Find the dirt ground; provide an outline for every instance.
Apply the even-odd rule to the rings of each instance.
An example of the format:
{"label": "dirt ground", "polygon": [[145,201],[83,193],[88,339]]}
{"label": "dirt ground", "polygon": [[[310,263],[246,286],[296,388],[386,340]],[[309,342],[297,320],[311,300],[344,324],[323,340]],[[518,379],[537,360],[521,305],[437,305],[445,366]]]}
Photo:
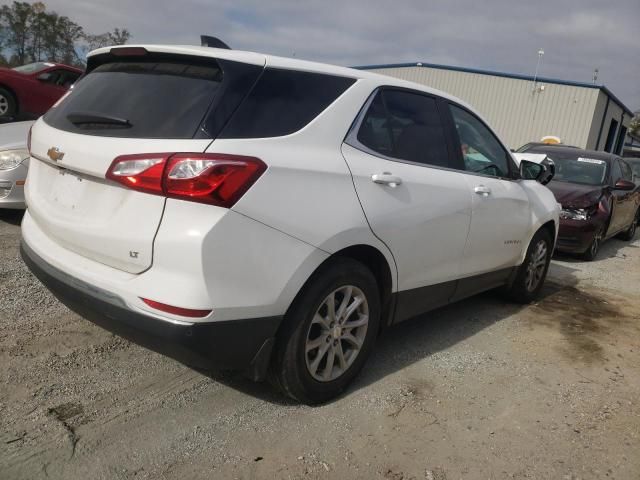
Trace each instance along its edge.
{"label": "dirt ground", "polygon": [[376,350],[355,385],[341,399],[316,408],[292,404],[263,384],[254,384],[235,374],[203,374],[115,336],[76,316],[58,303],[28,272],[19,259],[19,215],[0,212],[0,479],[216,479],[249,478],[476,479],[502,478],[569,479],[640,479],[640,238],[631,244],[616,240],[608,241],[597,261],[588,264],[565,256],[554,260],[543,300],[525,308],[507,303],[494,293],[485,294],[399,325],[378,341]]}

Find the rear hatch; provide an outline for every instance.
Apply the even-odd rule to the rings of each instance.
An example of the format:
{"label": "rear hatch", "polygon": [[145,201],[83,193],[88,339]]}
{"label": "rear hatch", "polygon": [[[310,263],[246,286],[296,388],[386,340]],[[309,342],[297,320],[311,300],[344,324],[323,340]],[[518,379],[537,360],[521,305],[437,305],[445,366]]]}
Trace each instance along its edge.
{"label": "rear hatch", "polygon": [[115,158],[124,155],[187,152],[204,152],[260,74],[265,62],[259,58],[250,59],[250,63],[240,63],[224,59],[163,52],[152,52],[147,49],[123,47],[90,57],[86,74],[74,87],[71,93],[34,125],[31,140],[31,162],[27,186],[27,202],[30,214],[44,232],[62,246],[83,256],[124,271],[138,274],[152,265],[154,238],[162,218],[166,197],[128,189],[104,177]]}

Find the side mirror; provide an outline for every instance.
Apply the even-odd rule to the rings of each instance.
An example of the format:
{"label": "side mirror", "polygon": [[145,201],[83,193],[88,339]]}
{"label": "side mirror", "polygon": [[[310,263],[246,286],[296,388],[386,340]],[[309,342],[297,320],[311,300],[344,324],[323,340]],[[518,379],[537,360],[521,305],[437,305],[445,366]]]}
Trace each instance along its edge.
{"label": "side mirror", "polygon": [[538,163],[522,159],[520,162],[520,177],[527,180],[535,180],[544,185],[548,184],[552,179],[555,174],[555,164],[548,158],[539,163]]}
{"label": "side mirror", "polygon": [[627,180],[621,179],[619,179],[615,184],[614,189],[617,190],[630,191],[635,189],[636,187],[635,183],[632,182]]}
{"label": "side mirror", "polygon": [[38,75],[36,78],[39,81],[46,82],[50,80],[52,75],[51,73],[46,72]]}

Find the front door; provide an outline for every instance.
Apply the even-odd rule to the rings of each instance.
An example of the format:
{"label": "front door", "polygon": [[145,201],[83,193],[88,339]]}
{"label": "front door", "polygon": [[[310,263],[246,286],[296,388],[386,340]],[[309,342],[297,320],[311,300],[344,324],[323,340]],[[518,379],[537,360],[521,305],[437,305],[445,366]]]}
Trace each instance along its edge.
{"label": "front door", "polygon": [[610,177],[612,197],[612,211],[607,236],[612,236],[624,229],[629,222],[628,220],[630,207],[632,202],[632,191],[616,190],[615,185],[618,180],[623,179],[623,173],[618,160],[614,158],[611,162],[611,172]]}
{"label": "front door", "polygon": [[[621,223],[618,227],[622,230],[627,230],[631,225],[637,214],[637,199],[639,194],[636,190],[626,191],[618,191],[620,195],[619,199],[622,201],[621,209]],[[616,160],[619,164],[622,176],[621,178],[630,182],[633,182],[633,173],[631,168],[624,160]]]}
{"label": "front door", "polygon": [[[531,220],[530,203],[524,190],[514,178],[515,165],[510,155],[487,126],[477,117],[469,111],[457,105],[449,104],[451,115],[457,135],[456,151],[462,156],[465,172],[463,176],[473,199],[471,227],[461,266],[461,274],[466,277],[493,272],[505,271],[519,262],[523,249],[526,249]],[[505,279],[490,276],[498,283]]]}

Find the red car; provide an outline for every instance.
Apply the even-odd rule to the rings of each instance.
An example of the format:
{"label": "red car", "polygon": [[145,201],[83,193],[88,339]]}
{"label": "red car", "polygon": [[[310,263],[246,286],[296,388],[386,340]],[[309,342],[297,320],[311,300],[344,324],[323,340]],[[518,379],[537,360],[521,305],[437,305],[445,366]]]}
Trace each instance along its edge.
{"label": "red car", "polygon": [[556,248],[560,251],[580,254],[587,260],[594,260],[603,241],[618,234],[624,240],[633,240],[640,217],[640,187],[633,182],[633,171],[628,163],[616,155],[600,151],[583,150],[576,147],[535,145],[526,149],[526,153],[545,153],[555,163],[555,176],[547,186],[554,194],[556,199],[562,206],[558,238]]}
{"label": "red car", "polygon": [[39,117],[47,111],[69,88],[80,76],[84,72],[80,69],[62,64],[44,62],[37,62],[14,68],[0,68],[0,120],[6,120],[19,116],[26,119]]}

